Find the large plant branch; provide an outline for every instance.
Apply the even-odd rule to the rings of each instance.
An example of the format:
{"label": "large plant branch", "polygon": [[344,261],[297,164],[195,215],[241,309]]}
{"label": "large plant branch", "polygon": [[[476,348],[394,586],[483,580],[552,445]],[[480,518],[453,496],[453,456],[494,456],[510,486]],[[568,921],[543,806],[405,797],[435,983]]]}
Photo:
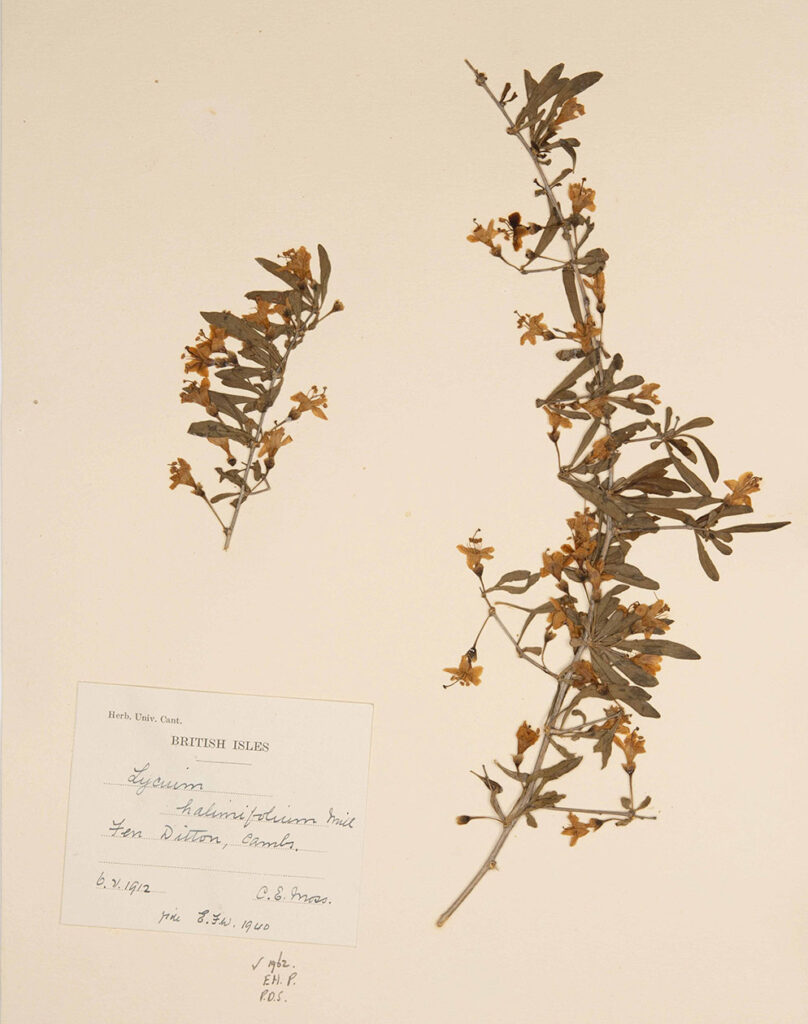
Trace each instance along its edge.
{"label": "large plant branch", "polygon": [[[550,746],[554,722],[562,708],[570,685],[568,681],[574,667],[587,649],[597,601],[590,600],[584,634],[570,662],[557,677],[557,687],[544,722],[541,741],[528,782],[501,823],[502,831],[483,864],[457,897],[437,920],[437,926],[442,926],[462,904],[489,871],[496,868],[496,858],[519,820],[528,810],[544,782],[541,771]],[[552,189],[538,156],[520,132],[512,131],[528,154],[535,169],[552,216],[560,222],[569,257],[568,265],[572,270],[585,318],[590,315],[590,301],[577,261],[577,254],[572,233]],[[600,529],[599,554],[603,554],[609,549],[615,527],[610,516],[598,510],[597,516]],[[466,60],[477,81],[504,116],[510,129],[514,129],[515,123],[502,102],[492,92],[484,75]],[[600,341],[594,348],[595,356],[593,367],[596,378],[601,383],[603,379],[602,349]],[[517,640],[499,620],[502,627],[515,647],[520,657],[525,657]],[[602,422],[607,434],[611,434],[610,416],[605,415]],[[607,487],[613,484],[613,468],[610,464]],[[546,672],[546,668],[533,658],[530,663]]]}
{"label": "large plant branch", "polygon": [[[517,732],[516,772],[494,760],[494,764],[522,788],[506,814],[499,801],[504,788],[482,771],[496,817],[460,815],[459,825],[484,817],[498,821],[501,831],[481,866],[436,923],[443,926],[497,863],[498,855],[521,817],[534,827],[533,811],[548,809],[569,813],[571,843],[604,824],[604,819],[581,823],[574,814],[588,809],[561,805],[562,795],[542,791],[546,783],[576,769],[583,757],[570,755],[555,736],[579,739],[595,735],[605,766],[614,743],[624,751],[628,788],[621,811],[588,811],[622,826],[640,817],[651,797],[636,805],[633,780],[636,754],[645,752],[643,736],[627,728],[623,705],[646,717],[659,717],[643,687],[653,686],[661,657],[696,659],[700,656],[682,643],[650,638],[664,634],[671,624],[665,602],[620,604],[618,595],[632,586],[656,591],[659,585],[626,559],[637,536],[669,529],[693,532],[700,564],[712,581],[720,577],[705,547],[709,540],[721,554],[731,554],[732,534],[776,530],[788,523],[735,523],[730,517],[752,510],[749,495],[759,490],[760,478],[748,471],[724,482],[730,491],[721,499],[682,459],[698,462],[697,446],[712,481],[719,480],[718,461],[693,430],[712,424],[710,417],[695,417],[682,424],[666,407],[664,427],[650,420],[635,422],[613,431],[610,418],[618,405],[647,417],[659,401],[639,373],[615,380],[624,363],[619,353],[609,358],[602,347],[605,303],[603,267],[609,255],[599,248],[579,255],[594,225],[581,211],[594,208],[594,191],[582,182],[569,185],[572,213],[565,217],[555,190],[574,167],[578,139],[558,135],[558,127],[585,112],[576,95],[601,78],[598,71],[561,79],[562,63],[550,69],[538,83],[525,71],[526,103],[514,120],[505,107],[517,97],[508,83],[499,99],[489,88],[486,75],[466,61],[478,84],[497,107],[527,153],[535,171],[536,196],[544,195],[550,214],[545,225],[524,224],[518,211],[499,221],[505,228],[478,224],[469,240],[484,243],[493,255],[522,274],[560,270],[575,328],[557,333],[543,324],[543,315],[519,315],[518,326],[528,328],[520,341],[567,337],[581,346],[555,353],[562,360],[585,357],[539,405],[547,407],[560,478],[584,499],[584,511],[570,520],[572,545],[544,555],[542,571],[515,570],[487,589],[482,585],[482,563],[493,555],[474,534],[469,548],[458,546],[477,575],[488,608],[519,655],[557,680],[540,735],[525,722]],[[522,593],[543,576],[553,575],[563,596],[534,608],[488,599],[491,589]],[[615,468],[623,444],[665,446],[666,457],[655,457],[639,470],[615,481]],[[555,674],[544,665],[548,643],[559,628],[568,627],[573,654],[563,671]],[[504,257],[495,236],[505,235],[519,251],[523,234],[543,233],[521,267]],[[562,465],[559,427],[571,428],[573,419],[589,421],[569,465]],[[522,648],[522,638],[535,616],[549,610],[549,625],[542,648]],[[551,267],[529,267],[552,242],[560,229],[568,255]],[[477,655],[475,643],[453,673],[453,681],[477,685],[482,667],[470,668]],[[616,700],[619,706],[590,721],[576,706],[589,697]],[[494,607],[503,603],[527,614],[522,629],[511,633]],[[545,170],[560,147],[573,162],[552,178]],[[525,751],[538,742],[532,771],[521,770]],[[588,398],[570,389],[586,373]],[[582,605],[570,592],[568,579],[584,588]],[[642,392],[619,398],[614,393],[643,384]],[[544,768],[551,747],[564,759]],[[588,288],[597,302],[599,325],[595,324]],[[619,584],[602,595],[601,583],[610,578]],[[689,511],[716,505],[694,520]],[[571,714],[581,715],[582,722],[568,729]],[[659,517],[678,519],[678,524],[658,524]],[[651,427],[652,436],[634,437]]]}

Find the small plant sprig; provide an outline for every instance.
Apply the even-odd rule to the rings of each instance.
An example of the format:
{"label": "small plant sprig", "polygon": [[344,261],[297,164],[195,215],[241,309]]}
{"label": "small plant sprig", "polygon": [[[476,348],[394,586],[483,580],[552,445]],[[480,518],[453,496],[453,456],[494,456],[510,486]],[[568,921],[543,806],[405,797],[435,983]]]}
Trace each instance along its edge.
{"label": "small plant sprig", "polygon": [[[247,499],[271,490],[268,478],[280,449],[293,441],[286,426],[308,412],[325,421],[327,403],[326,388],[317,386],[291,395],[292,406],[286,416],[266,427],[267,414],[280,396],[290,355],[323,320],[344,308],[339,300],[323,313],[331,267],[326,250],[319,245],[319,281],[312,276],[310,255],[305,247],[284,251],[282,264],[257,257],[259,265],[287,285],[287,290],[256,290],[245,295],[257,305],[255,311],[239,317],[229,311],[200,313],[208,325],[183,352],[185,372],[191,376],[180,395],[181,402],[201,405],[209,418],[191,423],[187,433],[205,438],[224,452],[227,464],[216,468],[219,485],[226,488],[209,498],[203,486],[193,477],[188,461],[180,457],[170,465],[170,489],[185,485],[205,502],[223,530],[225,551],[229,548],[239,514]],[[227,522],[218,512],[216,505],[227,500],[233,510]],[[228,338],[242,342],[238,354],[226,346]],[[214,390],[210,376],[211,368],[220,384]]]}
{"label": "small plant sprig", "polygon": [[[562,812],[567,820],[561,832],[573,845],[610,822],[621,828],[646,817],[652,797],[635,794],[636,758],[645,752],[645,740],[631,717],[659,718],[648,691],[656,685],[663,658],[698,659],[696,651],[664,637],[672,625],[667,604],[656,593],[660,585],[628,559],[634,543],[643,535],[678,530],[692,533],[699,562],[711,581],[719,575],[708,548],[729,556],[734,535],[778,529],[787,522],[749,523],[741,520],[752,511],[751,495],[760,489],[761,478],[748,471],[725,481],[727,493],[712,494],[720,475],[717,460],[697,432],[713,422],[703,415],[683,421],[667,406],[663,418],[656,418],[658,384],[623,372],[623,357],[604,348],[606,250],[583,247],[594,229],[595,191],[584,180],[567,182],[565,203],[562,184],[575,170],[579,140],[564,135],[566,125],[586,113],[578,95],[601,78],[599,71],[566,78],[560,63],[538,81],[525,71],[525,104],[512,116],[509,106],[518,98],[509,83],[498,96],[489,87],[486,75],[467,62],[478,84],[506,118],[508,134],[516,137],[533,163],[535,196],[544,200],[548,209],[543,224],[524,220],[519,212],[476,226],[468,237],[521,274],[559,273],[572,319],[572,327],[550,327],[542,314],[516,313],[521,344],[563,340],[556,358],[574,366],[537,405],[549,417],[549,438],[556,452],[559,479],[574,490],[581,505],[567,520],[569,535],[557,550],[545,549],[539,566],[507,572],[495,583],[486,582],[484,564],[494,557],[494,547],[485,546],[479,530],[459,549],[478,584],[484,607],[483,623],[444,686],[477,687],[483,679],[476,649],[488,624],[495,621],[521,660],[552,680],[549,707],[539,728],[524,722],[517,728],[513,767],[493,762],[516,792],[507,810],[503,784],[484,767],[478,777],[488,792],[490,814],[458,816],[458,825],[482,819],[497,823],[497,839],[478,871],[436,922],[442,926],[487,874],[496,867],[498,854],[520,819],[535,829],[540,811]],[[548,786],[577,769],[591,743],[605,769],[615,746],[621,751],[626,790],[614,809],[568,806],[565,794]],[[556,594],[543,600],[523,597],[542,579],[552,583]],[[574,421],[583,429],[563,456],[559,442],[563,431],[572,431]],[[654,592],[654,600],[628,597],[631,588]],[[539,641],[527,635],[543,621],[544,629]],[[618,414],[633,413],[626,424],[617,425]],[[569,643],[551,646],[561,633]]]}

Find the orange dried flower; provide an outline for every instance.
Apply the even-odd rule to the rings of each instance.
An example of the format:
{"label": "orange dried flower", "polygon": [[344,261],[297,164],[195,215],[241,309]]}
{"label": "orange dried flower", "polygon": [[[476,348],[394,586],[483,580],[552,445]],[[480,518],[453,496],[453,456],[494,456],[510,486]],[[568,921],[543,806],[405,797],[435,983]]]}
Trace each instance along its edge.
{"label": "orange dried flower", "polygon": [[724,499],[724,504],[732,506],[745,506],[752,507],[750,495],[759,491],[762,478],[754,475],[750,472],[745,472],[737,479],[724,480],[725,485],[730,488],[730,492]]}
{"label": "orange dried flower", "polygon": [[220,447],[227,454],[228,461],[232,460],[231,464],[236,461],[233,458],[228,439],[221,437],[215,437],[211,436],[206,439],[215,446]]}
{"label": "orange dried flower", "polygon": [[504,225],[502,233],[510,238],[515,252],[521,251],[522,246],[522,239],[527,235],[531,233],[531,226],[522,223],[521,214],[518,212],[513,212],[506,218],[500,218],[499,222]]}
{"label": "orange dried flower", "polygon": [[296,249],[288,249],[281,254],[287,261],[285,269],[296,276],[301,282],[312,281],[311,268],[310,270],[311,255],[305,247],[301,247]]}
{"label": "orange dried flower", "polygon": [[191,473],[191,468],[188,462],[181,457],[170,464],[170,489],[174,489],[180,485],[186,485],[196,490],[198,485]]}
{"label": "orange dried flower", "polygon": [[570,673],[570,678],[571,684],[577,688],[583,688],[589,686],[600,688],[600,681],[590,661],[586,659],[580,659],[573,667]]}
{"label": "orange dried flower", "polygon": [[263,434],[261,447],[257,453],[258,458],[265,456],[273,460],[280,448],[292,442],[292,437],[286,434],[283,426],[276,426],[275,428]]}
{"label": "orange dried flower", "polygon": [[555,405],[545,405],[544,409],[548,416],[551,429],[555,430],[559,427],[564,428],[571,428],[572,424],[571,420],[563,415],[560,410],[559,406]]}
{"label": "orange dried flower", "polygon": [[661,402],[661,400],[655,393],[660,386],[658,383],[648,382],[643,384],[639,392],[626,396],[630,399],[647,400],[658,406]]}
{"label": "orange dried flower", "polygon": [[650,638],[655,631],[668,631],[671,623],[658,617],[662,614],[670,610],[668,605],[659,599],[651,605],[636,603],[631,607],[631,611],[639,617],[639,621],[635,626],[633,632],[644,632],[645,638]]}
{"label": "orange dried flower", "polygon": [[643,737],[639,734],[639,730],[636,728],[624,737],[616,735],[614,739],[615,744],[621,748],[625,755],[626,759],[623,765],[625,771],[629,774],[633,774],[636,767],[635,762],[636,757],[641,753],[645,752],[645,742]]}
{"label": "orange dried flower", "polygon": [[567,626],[571,636],[576,637],[580,635],[581,629],[570,614],[571,606],[569,603],[569,598],[550,598],[549,603],[553,606],[553,610],[547,615],[547,621],[551,629],[557,630],[562,626]]}
{"label": "orange dried flower", "polygon": [[194,381],[186,382],[185,387],[181,393],[180,398],[182,403],[195,403],[207,407],[212,404],[209,393],[209,378],[205,377],[200,384]]}
{"label": "orange dried flower", "polygon": [[591,451],[586,460],[589,463],[596,463],[611,456],[617,448],[617,443],[612,435],[607,435],[596,440]]}
{"label": "orange dried flower", "polygon": [[579,407],[585,410],[595,418],[603,418],[614,410],[613,404],[609,401],[608,397],[604,395],[579,403]]}
{"label": "orange dried flower", "polygon": [[[566,521],[570,527],[574,547],[570,549],[571,556],[580,563],[584,561],[593,554],[597,545],[596,539],[592,534],[597,531],[598,525],[594,517],[582,511]],[[564,545],[562,549],[566,550],[568,546]]]}
{"label": "orange dried flower", "polygon": [[516,735],[517,739],[517,756],[521,757],[525,751],[537,742],[539,738],[539,731],[532,729],[525,720],[517,731]]}
{"label": "orange dried flower", "polygon": [[493,553],[495,549],[491,546],[487,547],[482,546],[483,542],[481,537],[476,532],[475,535],[469,538],[469,542],[468,546],[462,545],[457,545],[457,550],[465,555],[467,567],[478,575],[482,575],[483,570],[482,560],[493,560]]}
{"label": "orange dried flower", "polygon": [[582,351],[587,354],[592,351],[594,342],[601,333],[601,329],[596,326],[593,318],[590,314],[584,322],[575,322],[573,332],[563,332],[564,336],[581,345]]}
{"label": "orange dried flower", "polygon": [[572,203],[573,213],[577,214],[586,209],[593,212],[597,209],[594,202],[595,194],[595,190],[585,186],[583,181],[579,183],[571,183],[568,188],[568,195]]}
{"label": "orange dried flower", "polygon": [[562,835],[570,836],[570,846],[574,846],[579,839],[600,828],[603,822],[593,818],[585,823],[580,820],[575,813],[569,811],[568,816],[569,824],[562,829]]}
{"label": "orange dried flower", "polygon": [[614,579],[614,576],[604,570],[604,561],[602,560],[594,564],[587,559],[584,563],[583,567],[592,588],[592,600],[599,601],[602,595],[601,588],[603,582]]}
{"label": "orange dried flower", "polygon": [[316,417],[326,420],[327,416],[324,410],[327,406],[326,388],[320,389],[314,385],[306,394],[299,392],[291,396],[291,401],[296,402],[297,406],[290,411],[289,415],[292,420],[298,419],[304,412],[311,411]]}
{"label": "orange dried flower", "polygon": [[494,248],[494,240],[496,236],[502,233],[501,230],[494,227],[494,220],[491,219],[486,228],[475,221],[475,229],[467,236],[467,240],[471,242],[480,242],[492,249]]}
{"label": "orange dried flower", "polygon": [[584,279],[585,285],[592,291],[599,303],[603,303],[605,296],[605,275],[603,271],[599,271],[592,279]]}
{"label": "orange dried flower", "polygon": [[[624,735],[628,735],[630,731],[628,725],[631,719],[630,716],[625,713],[620,706],[615,704],[610,706],[606,709],[607,721],[592,726],[592,730],[596,733],[608,731],[614,727],[616,734]],[[617,719],[617,723],[615,725],[615,719]]]}
{"label": "orange dried flower", "polygon": [[208,367],[212,366],[214,361],[210,358],[212,349],[209,341],[205,341],[195,346],[187,346],[186,351],[189,357],[185,364],[185,371],[188,373],[196,373],[205,378],[209,377]]}
{"label": "orange dried flower", "polygon": [[561,124],[565,123],[585,114],[585,109],[583,105],[577,101],[577,97],[571,97],[564,102],[558,114],[552,123],[554,128],[558,128]]}
{"label": "orange dried flower", "polygon": [[631,657],[629,660],[648,673],[652,675],[656,676],[661,669],[662,661],[661,656],[648,654],[638,654]]}
{"label": "orange dried flower", "polygon": [[464,686],[472,685],[477,686],[480,684],[483,667],[479,665],[473,665],[467,654],[462,655],[458,667],[446,668],[442,670],[451,674],[451,683],[446,685],[455,683],[459,683]]}
{"label": "orange dried flower", "polygon": [[518,314],[517,327],[520,328],[525,327],[526,329],[519,339],[522,346],[526,341],[535,346],[538,337],[540,336],[546,339],[553,337],[553,333],[544,321],[544,314],[540,313],[535,315]]}
{"label": "orange dried flower", "polygon": [[572,557],[569,551],[569,547],[565,544],[566,552],[563,549],[550,553],[549,548],[545,550],[542,554],[543,565],[539,574],[541,578],[551,575],[560,580],[562,570],[572,562]]}

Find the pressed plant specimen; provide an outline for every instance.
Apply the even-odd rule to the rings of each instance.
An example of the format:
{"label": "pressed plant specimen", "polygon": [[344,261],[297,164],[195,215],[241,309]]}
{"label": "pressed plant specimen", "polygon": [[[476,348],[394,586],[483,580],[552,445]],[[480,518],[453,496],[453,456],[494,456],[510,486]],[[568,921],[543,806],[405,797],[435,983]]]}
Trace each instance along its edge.
{"label": "pressed plant specimen", "polygon": [[[482,624],[444,686],[477,687],[483,679],[477,649],[484,633],[494,621],[522,660],[549,679],[548,709],[535,728],[525,720],[516,730],[512,767],[495,761],[495,769],[475,773],[487,791],[490,812],[456,818],[461,826],[482,819],[496,822],[497,838],[478,871],[436,922],[442,926],[493,867],[504,844],[520,820],[535,829],[544,811],[565,814],[562,832],[572,845],[609,823],[623,827],[647,817],[651,798],[636,793],[635,770],[646,745],[634,717],[659,718],[650,696],[665,658],[698,659],[697,652],[666,637],[672,623],[658,585],[631,560],[632,545],[644,535],[683,530],[692,534],[701,567],[712,581],[719,578],[711,551],[729,556],[735,534],[774,530],[788,524],[747,522],[761,477],[744,471],[713,493],[720,476],[718,463],[699,432],[714,422],[704,415],[682,421],[669,406],[657,416],[659,384],[623,370],[623,356],[606,351],[604,333],[607,251],[585,246],[594,228],[595,191],[584,179],[574,180],[579,141],[566,135],[569,124],[586,113],[578,97],[602,77],[597,71],[566,78],[560,63],[538,81],[526,70],[524,102],[520,110],[510,83],[498,95],[490,89],[486,75],[469,64],[477,83],[497,107],[532,164],[536,196],[547,210],[539,224],[518,213],[476,224],[468,239],[520,274],[556,273],[569,307],[571,323],[551,327],[542,313],[516,313],[521,344],[562,343],[555,354],[570,371],[535,404],[547,417],[560,480],[572,489],[577,498],[567,522],[569,536],[556,550],[546,549],[536,567],[505,572],[496,582],[488,582],[486,564],[494,558],[494,548],[485,545],[478,530],[459,550],[476,580],[484,606]],[[621,752],[625,791],[613,809],[570,807],[560,789],[589,752],[606,768],[615,746]],[[551,596],[533,597],[533,587],[552,586]]]}
{"label": "pressed plant specimen", "polygon": [[[327,398],[325,387],[314,386],[291,395],[292,406],[285,416],[267,425],[267,414],[281,396],[290,355],[323,320],[344,308],[339,300],[324,312],[331,265],[325,249],[319,245],[319,280],[312,275],[310,254],[305,247],[283,251],[283,265],[260,257],[256,262],[286,285],[286,290],[254,290],[245,295],[257,308],[241,317],[229,311],[200,313],[208,325],[183,352],[185,373],[190,375],[180,395],[181,402],[202,405],[208,418],[191,423],[188,433],[208,440],[223,451],[226,464],[215,468],[222,489],[211,497],[193,476],[189,462],[180,457],[170,464],[170,489],[184,484],[209,507],[224,533],[224,549],[228,550],[239,515],[246,500],[270,490],[269,477],[279,451],[293,440],[286,426],[308,412],[325,421]],[[220,515],[221,502],[228,502],[232,510],[229,516]],[[238,353],[227,346],[228,338],[242,343]],[[211,370],[218,382],[211,381]]]}

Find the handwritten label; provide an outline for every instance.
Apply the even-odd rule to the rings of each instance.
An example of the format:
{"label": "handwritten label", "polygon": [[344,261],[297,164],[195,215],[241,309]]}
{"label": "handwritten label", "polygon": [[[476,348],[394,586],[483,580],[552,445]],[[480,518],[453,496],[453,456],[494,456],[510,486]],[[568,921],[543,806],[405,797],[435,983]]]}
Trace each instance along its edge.
{"label": "handwritten label", "polygon": [[62,907],[62,923],[346,945],[355,944],[372,707],[368,704],[234,695],[81,682],[78,692]]}
{"label": "handwritten label", "polygon": [[259,983],[258,1001],[262,1003],[288,1003],[294,994],[294,988],[298,984],[300,973],[297,967],[280,951],[277,955],[259,956],[250,966]]}

